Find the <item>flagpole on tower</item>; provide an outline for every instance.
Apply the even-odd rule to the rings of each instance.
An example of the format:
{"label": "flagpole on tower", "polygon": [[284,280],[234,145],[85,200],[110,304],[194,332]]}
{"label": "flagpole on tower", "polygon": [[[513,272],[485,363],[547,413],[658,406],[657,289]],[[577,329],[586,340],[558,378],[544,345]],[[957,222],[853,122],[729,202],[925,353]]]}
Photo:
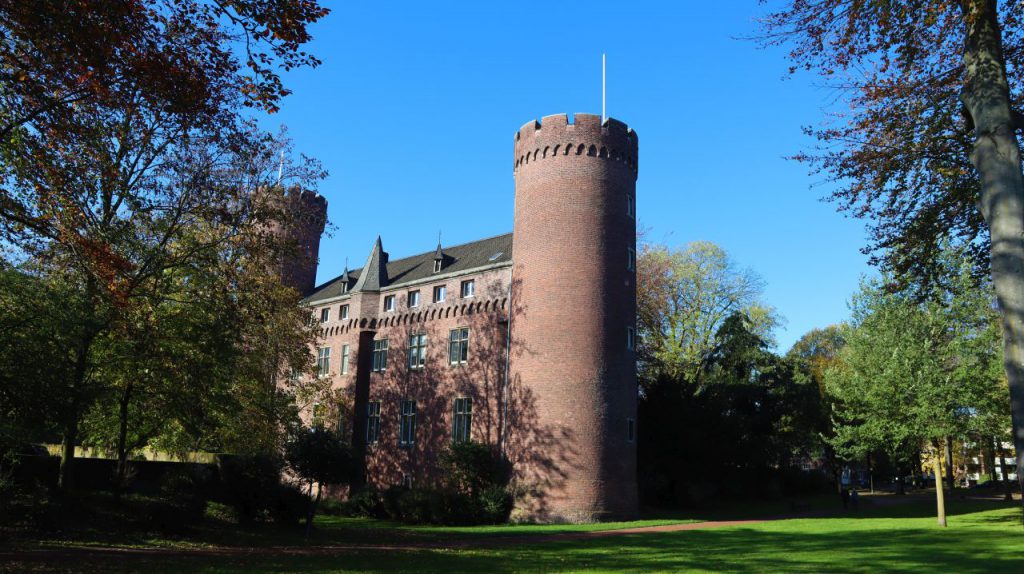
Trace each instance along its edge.
{"label": "flagpole on tower", "polygon": [[606,56],[603,52],[602,57],[602,124],[606,121],[607,117],[606,112]]}

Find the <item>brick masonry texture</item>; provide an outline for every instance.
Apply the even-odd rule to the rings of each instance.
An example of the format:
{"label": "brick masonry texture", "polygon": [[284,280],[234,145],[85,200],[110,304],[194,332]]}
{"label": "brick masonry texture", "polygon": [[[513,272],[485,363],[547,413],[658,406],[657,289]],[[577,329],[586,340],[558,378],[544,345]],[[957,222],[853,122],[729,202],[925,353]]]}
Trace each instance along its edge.
{"label": "brick masonry texture", "polygon": [[[395,278],[377,291],[357,291],[323,299],[307,288],[309,306],[317,318],[324,307],[331,308],[331,320],[321,325],[324,346],[331,347],[331,381],[345,398],[329,416],[347,432],[364,464],[366,481],[381,488],[410,479],[417,485],[437,481],[437,457],[452,439],[452,413],[454,398],[473,399],[472,439],[499,448],[511,461],[520,495],[514,517],[546,521],[579,521],[630,518],[637,514],[636,445],[628,435],[629,421],[636,419],[637,387],[634,352],[627,347],[627,329],[635,327],[636,299],[635,274],[627,265],[636,240],[635,220],[626,208],[636,189],[638,138],[623,122],[577,113],[572,124],[564,113],[526,124],[514,136],[515,209],[511,259],[397,285]],[[399,407],[401,400],[417,400],[416,440],[413,446],[399,446]],[[451,329],[470,328],[469,361],[461,365],[449,364],[448,347]],[[408,368],[408,337],[421,334],[427,336],[427,358],[423,368]],[[379,441],[366,445],[366,408],[369,401],[381,401]],[[373,340],[388,338],[388,363],[385,372],[371,372]],[[445,302],[432,302],[433,287],[444,284],[448,290]],[[461,282],[475,280],[474,296],[460,297]],[[349,345],[349,373],[340,374],[343,345]],[[420,291],[420,305],[411,309],[406,301],[410,290]],[[395,294],[396,310],[384,311],[384,298]],[[348,305],[349,319],[340,320],[340,306]],[[307,269],[291,275],[307,278]]]}

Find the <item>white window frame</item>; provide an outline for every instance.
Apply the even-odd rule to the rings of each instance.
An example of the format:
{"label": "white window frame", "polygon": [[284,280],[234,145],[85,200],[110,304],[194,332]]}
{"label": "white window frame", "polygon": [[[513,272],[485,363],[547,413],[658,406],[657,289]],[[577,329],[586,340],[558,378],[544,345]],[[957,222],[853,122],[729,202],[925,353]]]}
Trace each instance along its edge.
{"label": "white window frame", "polygon": [[372,360],[372,372],[385,372],[387,365],[388,345],[388,338],[382,338],[380,339],[374,339],[373,343]]}
{"label": "white window frame", "polygon": [[472,429],[472,398],[468,397],[459,397],[454,399],[453,404],[453,416],[452,439],[453,443],[470,442],[472,439],[471,433]]}
{"label": "white window frame", "polygon": [[330,307],[326,307],[321,309],[320,318],[320,324],[326,323],[330,321]]}
{"label": "white window frame", "polygon": [[317,372],[319,377],[325,377],[330,375],[330,347],[318,347],[318,355],[316,364],[317,366]]}
{"label": "white window frame", "polygon": [[469,279],[461,282],[460,289],[460,296],[463,298],[469,298],[474,297],[475,293],[475,279]]}
{"label": "white window frame", "polygon": [[449,364],[454,365],[466,364],[468,361],[468,353],[470,329],[467,327],[459,327],[450,331],[449,344]]}
{"label": "white window frame", "polygon": [[420,303],[420,290],[413,290],[408,292],[407,297],[407,304],[409,308],[414,308],[419,307]]}
{"label": "white window frame", "polygon": [[395,310],[395,295],[385,295],[383,303],[385,312],[390,312]]}
{"label": "white window frame", "polygon": [[410,335],[408,343],[408,368],[416,370],[425,368],[425,363],[427,352],[427,336],[424,332]]}
{"label": "white window frame", "polygon": [[345,304],[340,306],[339,312],[339,316],[341,320],[345,320],[349,318],[349,305]]}
{"label": "white window frame", "polygon": [[365,435],[366,444],[370,445],[378,442],[380,437],[381,403],[378,399],[374,401],[368,401],[367,406],[366,437]]}
{"label": "white window frame", "polygon": [[434,262],[434,271],[432,272],[436,273],[440,272],[442,268],[442,260],[440,259],[435,259]]}
{"label": "white window frame", "polygon": [[446,285],[439,285],[433,287],[432,299],[434,303],[438,303],[446,301]]}
{"label": "white window frame", "polygon": [[400,402],[399,447],[411,447],[415,445],[416,431],[416,418],[417,404],[415,400],[411,399],[405,399]]}
{"label": "white window frame", "polygon": [[350,348],[348,344],[344,344],[342,347],[341,362],[341,375],[347,375],[349,368],[349,358]]}

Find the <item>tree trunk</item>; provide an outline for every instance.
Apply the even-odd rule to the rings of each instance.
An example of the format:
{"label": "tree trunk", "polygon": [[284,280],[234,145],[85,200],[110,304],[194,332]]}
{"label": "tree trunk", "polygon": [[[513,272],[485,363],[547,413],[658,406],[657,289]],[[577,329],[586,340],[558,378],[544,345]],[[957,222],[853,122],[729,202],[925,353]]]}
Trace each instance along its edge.
{"label": "tree trunk", "polygon": [[[323,483],[318,483],[317,488],[317,493],[310,506],[307,516],[305,532],[305,538],[308,539],[311,533],[313,522],[317,508],[321,500],[323,488]],[[313,481],[310,481],[310,494],[312,494]]]}
{"label": "tree trunk", "polygon": [[1009,385],[1018,481],[1024,486],[1024,362],[1024,180],[1014,118],[1002,49],[997,0],[961,0],[965,21],[965,82],[961,98],[975,126],[975,140],[971,157],[980,177],[979,207],[989,227],[991,242],[991,266],[993,283],[1001,315],[1004,350],[1004,365]]}
{"label": "tree trunk", "polygon": [[58,490],[66,492],[73,487],[73,469],[78,430],[77,417],[69,415],[65,421],[62,433],[61,454],[58,479]]}
{"label": "tree trunk", "polygon": [[897,476],[896,485],[896,495],[905,495],[905,483],[904,470],[901,464],[897,464],[896,467]]}
{"label": "tree trunk", "polygon": [[126,483],[128,449],[127,448],[127,437],[129,422],[129,408],[134,386],[130,379],[126,384],[119,402],[119,431],[117,447],[117,460],[115,492],[119,495]]}
{"label": "tree trunk", "polygon": [[952,447],[953,441],[952,437],[946,437],[944,450],[946,478],[951,495],[955,489],[955,479],[953,469],[953,456]]}
{"label": "tree trunk", "polygon": [[936,494],[937,514],[937,521],[939,526],[943,527],[947,527],[944,494],[941,479],[942,474],[941,455],[941,451],[937,441],[932,441],[935,448],[934,465],[934,473],[936,477],[936,485],[935,490]]}
{"label": "tree trunk", "polygon": [[874,495],[874,477],[872,456],[869,452],[867,455],[867,464],[869,472],[869,481],[870,493]]}
{"label": "tree trunk", "polygon": [[1002,442],[998,441],[998,456],[999,456],[1002,479],[1004,490],[1004,499],[1008,501],[1012,500],[1012,491],[1007,469],[1005,453],[1004,449],[1002,447]]}
{"label": "tree trunk", "polygon": [[998,482],[998,477],[996,471],[996,460],[997,454],[995,438],[993,437],[989,437],[989,453],[987,465],[988,467],[989,480],[994,483]]}

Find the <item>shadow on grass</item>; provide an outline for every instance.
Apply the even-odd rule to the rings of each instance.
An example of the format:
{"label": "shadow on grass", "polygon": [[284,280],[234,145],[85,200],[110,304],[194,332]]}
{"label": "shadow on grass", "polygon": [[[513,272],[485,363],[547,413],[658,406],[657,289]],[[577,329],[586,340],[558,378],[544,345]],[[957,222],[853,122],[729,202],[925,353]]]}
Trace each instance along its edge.
{"label": "shadow on grass", "polygon": [[830,572],[909,572],[930,569],[967,573],[1024,571],[1024,537],[1021,532],[1002,523],[1002,515],[1013,513],[996,511],[1000,516],[962,516],[949,530],[941,530],[920,519],[882,519],[851,522],[839,519],[801,520],[731,528],[668,533],[627,535],[582,541],[564,541],[529,546],[466,550],[422,550],[403,552],[354,551],[332,556],[288,556],[187,561],[139,569],[150,573],[186,569],[202,572],[281,572],[401,571],[490,572],[619,570],[639,571]]}

